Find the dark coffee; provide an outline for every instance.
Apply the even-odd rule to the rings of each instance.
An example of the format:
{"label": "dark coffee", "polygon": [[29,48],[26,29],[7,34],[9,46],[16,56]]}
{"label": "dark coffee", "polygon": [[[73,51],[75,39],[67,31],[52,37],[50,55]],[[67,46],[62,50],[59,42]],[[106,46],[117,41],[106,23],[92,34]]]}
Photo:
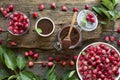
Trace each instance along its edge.
{"label": "dark coffee", "polygon": [[[77,44],[79,42],[80,36],[80,35],[77,29],[73,27],[70,37],[71,39],[71,46]],[[63,28],[63,29],[60,34],[60,37],[61,41],[66,37],[69,31],[69,28],[71,27],[67,27]]]}
{"label": "dark coffee", "polygon": [[44,35],[51,33],[53,29],[53,25],[51,21],[47,19],[43,19],[39,21],[37,25],[38,28],[41,28],[42,32],[41,34],[46,34]]}

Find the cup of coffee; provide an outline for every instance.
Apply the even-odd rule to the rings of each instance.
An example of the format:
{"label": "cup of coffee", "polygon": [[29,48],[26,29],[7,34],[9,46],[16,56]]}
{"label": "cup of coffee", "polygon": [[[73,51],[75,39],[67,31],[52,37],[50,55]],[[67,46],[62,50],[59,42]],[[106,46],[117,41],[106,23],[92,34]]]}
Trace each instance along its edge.
{"label": "cup of coffee", "polygon": [[55,29],[55,24],[54,23],[50,18],[46,17],[41,17],[43,18],[38,19],[35,25],[35,29],[38,34],[43,37],[47,37],[51,35],[53,33]]}

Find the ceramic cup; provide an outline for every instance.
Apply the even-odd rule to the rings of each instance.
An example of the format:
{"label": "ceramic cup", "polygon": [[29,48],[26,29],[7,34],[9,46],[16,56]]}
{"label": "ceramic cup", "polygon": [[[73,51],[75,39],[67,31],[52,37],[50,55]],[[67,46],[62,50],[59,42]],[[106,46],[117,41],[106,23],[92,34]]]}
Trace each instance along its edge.
{"label": "ceramic cup", "polygon": [[[54,20],[49,19],[51,18],[45,17],[41,17],[43,18],[39,18],[36,23],[35,25],[35,29],[38,34],[43,37],[47,37],[51,35],[54,31],[55,29],[55,25],[53,21]],[[37,31],[39,27],[40,31],[41,29],[41,32]]]}

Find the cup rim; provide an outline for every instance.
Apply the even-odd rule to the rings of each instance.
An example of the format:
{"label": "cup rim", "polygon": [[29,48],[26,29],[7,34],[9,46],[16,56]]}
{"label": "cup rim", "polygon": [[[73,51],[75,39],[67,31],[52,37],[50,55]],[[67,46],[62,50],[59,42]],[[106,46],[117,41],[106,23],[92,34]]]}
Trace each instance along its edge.
{"label": "cup rim", "polygon": [[[22,14],[27,17],[29,21],[28,24],[28,28],[25,30],[27,31],[25,31],[21,34],[15,34],[11,31],[8,29],[8,22],[10,19],[10,17],[7,18],[7,31],[11,34],[16,36],[20,36],[26,34],[24,33],[28,33],[27,32],[30,28],[30,21],[27,15],[26,16],[23,12],[17,11],[14,12],[18,12]],[[14,11],[12,14],[9,15],[13,15]]]}
{"label": "cup rim", "polygon": [[[38,19],[35,25],[35,30],[39,35],[43,37],[47,37],[51,35],[54,31],[55,29],[55,25],[53,21],[53,20],[48,17],[42,17]],[[52,25],[53,28],[51,32],[47,34],[42,34],[36,31],[38,22],[41,20],[42,20],[45,19],[49,20],[52,24],[53,26]]]}

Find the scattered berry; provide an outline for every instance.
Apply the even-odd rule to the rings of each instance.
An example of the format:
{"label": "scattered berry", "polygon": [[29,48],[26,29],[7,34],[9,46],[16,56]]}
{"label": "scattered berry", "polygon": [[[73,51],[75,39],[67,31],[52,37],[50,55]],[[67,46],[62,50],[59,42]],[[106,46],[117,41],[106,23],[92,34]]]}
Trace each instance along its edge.
{"label": "scattered berry", "polygon": [[28,51],[27,53],[26,51],[24,54],[25,57],[28,57],[29,55]]}
{"label": "scattered berry", "polygon": [[12,46],[16,46],[18,44],[14,41],[11,41],[10,44]]}
{"label": "scattered berry", "polygon": [[120,33],[120,27],[118,27],[117,32]]}
{"label": "scattered berry", "polygon": [[105,36],[104,40],[107,42],[110,40],[109,37],[110,36]]}
{"label": "scattered berry", "polygon": [[0,12],[2,12],[4,10],[1,6],[0,8]]}
{"label": "scattered berry", "polygon": [[40,3],[39,8],[40,11],[44,10],[44,6],[45,5],[41,4]]}
{"label": "scattered berry", "polygon": [[0,30],[1,33],[3,31],[1,27]]}
{"label": "scattered berry", "polygon": [[120,47],[120,38],[117,42],[117,43]]}
{"label": "scattered berry", "polygon": [[54,58],[50,56],[48,59],[48,61],[53,61],[54,59]]}
{"label": "scattered berry", "polygon": [[38,13],[36,12],[35,12],[31,15],[33,15],[33,18],[37,18],[38,17]]}
{"label": "scattered berry", "polygon": [[110,41],[113,41],[111,42],[115,41],[115,37],[114,36],[110,36]]}
{"label": "scattered berry", "polygon": [[35,53],[31,50],[29,50],[29,56],[33,56],[34,54]]}
{"label": "scattered berry", "polygon": [[64,68],[65,67],[67,63],[66,61],[62,61],[61,64]]}
{"label": "scattered berry", "polygon": [[33,67],[34,66],[34,62],[33,61],[29,61],[28,65],[29,67]]}
{"label": "scattered berry", "polygon": [[42,62],[41,65],[42,67],[46,67],[48,65],[44,62]]}
{"label": "scattered berry", "polygon": [[48,62],[48,67],[50,68],[55,64],[53,62]]}
{"label": "scattered berry", "polygon": [[2,40],[0,40],[0,46],[2,44]]}
{"label": "scattered berry", "polygon": [[55,61],[56,59],[56,62],[60,62],[61,60],[61,58],[60,57],[56,57]]}
{"label": "scattered berry", "polygon": [[34,59],[36,59],[40,56],[38,55],[40,54],[36,53],[33,55]]}
{"label": "scattered berry", "polygon": [[85,9],[89,9],[90,7],[87,3],[85,6]]}
{"label": "scattered berry", "polygon": [[55,3],[51,3],[51,8],[54,9],[56,8],[56,4]]}
{"label": "scattered berry", "polygon": [[67,11],[67,7],[66,6],[62,6],[62,11]]}
{"label": "scattered berry", "polygon": [[78,57],[78,55],[74,55],[73,57],[73,61],[74,59],[76,61]]}
{"label": "scattered berry", "polygon": [[70,66],[74,66],[75,65],[74,61],[71,60],[69,64]]}
{"label": "scattered berry", "polygon": [[73,12],[78,12],[78,8],[76,7],[74,7],[73,10]]}

